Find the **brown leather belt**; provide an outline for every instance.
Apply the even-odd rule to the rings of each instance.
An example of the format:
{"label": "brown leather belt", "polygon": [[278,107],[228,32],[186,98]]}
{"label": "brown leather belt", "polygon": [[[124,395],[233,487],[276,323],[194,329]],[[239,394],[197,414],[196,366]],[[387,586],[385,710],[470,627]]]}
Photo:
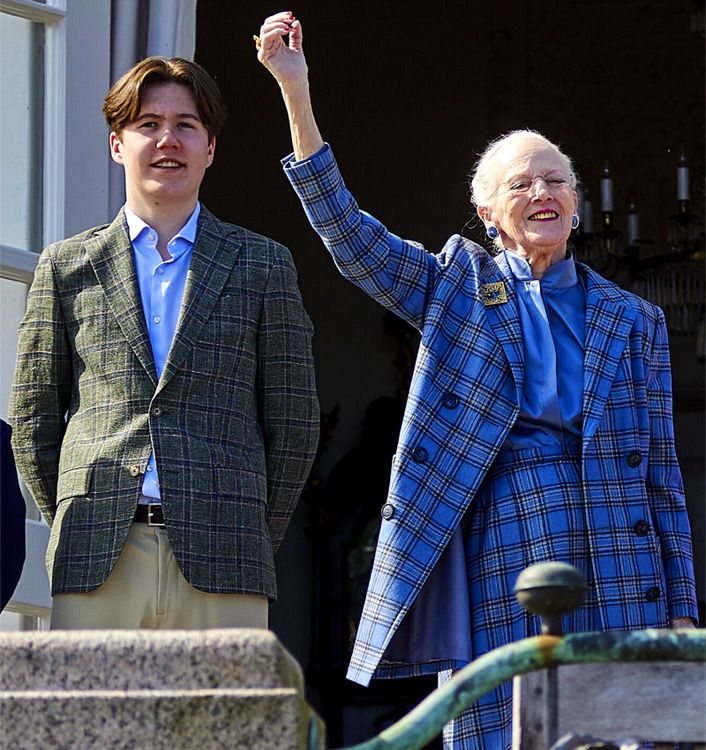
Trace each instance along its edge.
{"label": "brown leather belt", "polygon": [[145,523],[150,526],[164,527],[164,519],[161,504],[138,504],[136,510],[133,521],[139,523]]}

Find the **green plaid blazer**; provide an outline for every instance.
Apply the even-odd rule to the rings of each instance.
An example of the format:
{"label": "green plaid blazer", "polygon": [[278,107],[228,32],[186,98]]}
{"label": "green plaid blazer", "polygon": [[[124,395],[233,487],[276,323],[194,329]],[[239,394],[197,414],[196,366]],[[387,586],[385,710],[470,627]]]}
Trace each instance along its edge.
{"label": "green plaid blazer", "polygon": [[318,439],[319,414],[311,349],[312,327],[301,301],[290,251],[273,241],[217,219],[202,207],[175,337],[161,377],[157,379],[123,211],[112,222],[47,247],[40,257],[19,332],[18,358],[9,408],[17,467],[51,528],[47,559],[53,594],[94,590],[107,579],[120,553],[131,524],[149,456],[153,453],[159,475],[166,529],[173,551],[187,582],[206,592],[254,594],[277,598],[273,554],[282,539],[313,461]]}

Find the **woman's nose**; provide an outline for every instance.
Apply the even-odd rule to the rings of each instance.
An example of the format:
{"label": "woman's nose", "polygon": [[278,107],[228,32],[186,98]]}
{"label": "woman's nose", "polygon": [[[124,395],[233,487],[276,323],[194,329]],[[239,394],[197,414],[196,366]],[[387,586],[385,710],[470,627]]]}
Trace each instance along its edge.
{"label": "woman's nose", "polygon": [[532,181],[531,192],[531,198],[534,200],[545,200],[552,197],[547,183],[545,179],[541,177],[537,177]]}

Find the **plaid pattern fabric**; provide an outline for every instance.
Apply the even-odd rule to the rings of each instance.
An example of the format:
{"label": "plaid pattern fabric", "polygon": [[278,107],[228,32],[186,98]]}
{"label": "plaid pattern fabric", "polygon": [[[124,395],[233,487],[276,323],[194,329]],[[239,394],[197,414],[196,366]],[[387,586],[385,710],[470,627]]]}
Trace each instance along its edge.
{"label": "plaid pattern fabric", "polygon": [[[598,630],[611,626],[602,621],[602,610],[598,605],[592,560],[604,552],[592,549],[587,527],[586,510],[581,484],[581,470],[578,450],[558,446],[500,453],[464,520],[467,559],[460,561],[467,569],[471,618],[472,655],[476,658],[499,646],[540,634],[540,619],[525,612],[514,597],[513,589],[518,576],[527,565],[550,560],[562,561],[577,567],[585,577],[588,587],[586,599],[578,610],[564,620],[565,632]],[[512,684],[510,680],[485,696],[444,728],[444,746],[458,750],[510,750],[512,743]],[[451,673],[447,671],[438,676],[442,685]]]}
{"label": "plaid pattern fabric", "polygon": [[[382,522],[373,568],[348,675],[353,680],[367,685],[392,637],[472,501],[518,414],[523,375],[521,331],[512,280],[483,249],[456,234],[438,254],[429,253],[419,244],[403,240],[359,208],[343,182],[329,147],[301,164],[284,159],[285,169],[312,225],[324,241],[342,275],[420,330],[422,338],[393,467],[385,517]],[[578,264],[586,285],[586,327],[581,477],[590,545],[599,553],[593,562],[601,620],[613,628],[666,626],[669,618],[684,615],[697,617],[689,525],[675,452],[671,419],[671,390],[665,323],[660,310]],[[489,306],[486,291],[504,289],[507,301]],[[648,534],[637,535],[634,525],[642,519],[648,524]]]}
{"label": "plaid pattern fabric", "polygon": [[161,379],[157,379],[137,284],[132,251],[123,212],[112,223],[49,246],[40,257],[20,332],[17,364],[10,408],[17,466],[51,527],[48,560],[53,594],[90,591],[108,577],[129,531],[149,455],[155,453],[168,538],[185,579],[197,588],[213,593],[243,593],[276,596],[273,553],[280,543],[307,476],[317,445],[319,417],[311,352],[312,327],[300,300],[293,261],[287,249],[264,237],[218,220],[202,207],[177,330]]}

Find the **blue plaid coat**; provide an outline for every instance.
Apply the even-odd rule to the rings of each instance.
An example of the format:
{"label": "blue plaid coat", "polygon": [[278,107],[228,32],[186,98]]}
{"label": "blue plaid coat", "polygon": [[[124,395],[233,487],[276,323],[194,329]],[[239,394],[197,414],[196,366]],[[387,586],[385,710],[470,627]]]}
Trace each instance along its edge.
{"label": "blue plaid coat", "polygon": [[[373,568],[348,675],[350,679],[367,685],[392,637],[470,504],[518,415],[524,374],[522,338],[512,276],[480,247],[456,234],[438,254],[431,254],[418,244],[400,239],[358,207],[344,185],[330,149],[300,164],[285,159],[285,170],[303,204],[311,224],[324,241],[342,275],[421,331],[421,342],[392,472]],[[697,615],[690,533],[680,473],[674,448],[667,329],[660,309],[610,283],[580,263],[577,268],[586,285],[586,318],[583,415],[582,474],[592,562],[602,620],[612,629],[667,627],[669,618]],[[637,522],[648,520],[649,533]]]}

